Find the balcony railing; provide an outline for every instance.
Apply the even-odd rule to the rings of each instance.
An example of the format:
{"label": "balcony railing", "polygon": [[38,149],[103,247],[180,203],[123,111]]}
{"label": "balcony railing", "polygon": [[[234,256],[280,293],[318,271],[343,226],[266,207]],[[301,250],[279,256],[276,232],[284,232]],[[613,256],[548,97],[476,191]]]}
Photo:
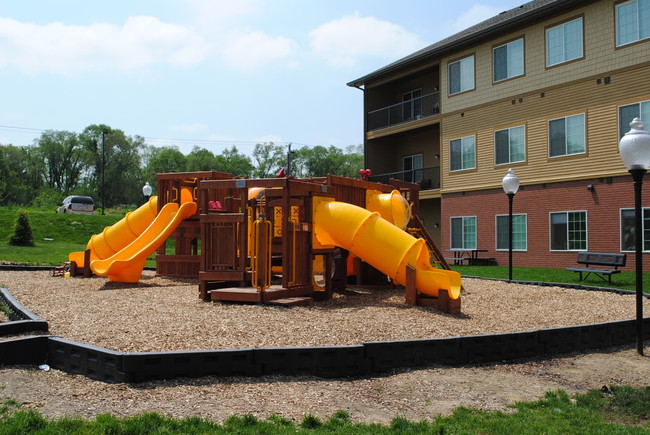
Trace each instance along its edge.
{"label": "balcony railing", "polygon": [[439,92],[435,92],[426,95],[368,112],[367,127],[369,131],[380,129],[408,122],[438,114],[440,110]]}
{"label": "balcony railing", "polygon": [[420,184],[422,190],[427,190],[440,189],[440,166],[432,166],[423,168],[411,170],[396,172],[373,175],[369,176],[370,181],[378,182],[388,184],[391,178]]}

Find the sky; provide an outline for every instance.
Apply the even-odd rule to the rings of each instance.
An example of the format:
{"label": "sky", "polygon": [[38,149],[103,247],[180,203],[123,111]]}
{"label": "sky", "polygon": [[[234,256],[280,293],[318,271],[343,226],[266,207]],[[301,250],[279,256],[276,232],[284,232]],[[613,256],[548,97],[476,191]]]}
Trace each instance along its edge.
{"label": "sky", "polygon": [[363,143],[363,92],[345,84],[483,20],[526,2],[522,0],[411,0],[400,2],[393,0],[129,0],[98,1],[78,0],[0,0],[0,145],[32,145],[44,130],[65,130],[79,133],[90,124],[105,124],[130,136],[141,136],[152,146],[176,146],[187,155],[195,145],[218,154],[233,145],[248,155],[256,143],[267,142],[298,147],[322,145],[342,148]]}

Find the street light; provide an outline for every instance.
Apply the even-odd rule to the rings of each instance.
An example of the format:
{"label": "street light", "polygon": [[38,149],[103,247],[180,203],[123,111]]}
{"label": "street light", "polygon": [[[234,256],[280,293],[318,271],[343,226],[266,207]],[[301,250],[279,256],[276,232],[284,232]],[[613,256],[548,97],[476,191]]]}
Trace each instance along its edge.
{"label": "street light", "polygon": [[641,194],[644,175],[650,166],[650,134],[643,129],[644,123],[638,118],[634,118],[630,124],[631,130],[625,134],[619,143],[619,150],[621,158],[633,178],[635,195],[635,229],[634,233],[635,245],[636,280],[636,328],[637,350],[639,354],[643,356],[643,260],[642,209],[641,205],[642,199]]}
{"label": "street light", "polygon": [[149,183],[150,182],[145,182],[147,183],[143,186],[142,191],[146,201],[144,202],[148,202],[151,196],[152,192],[152,188]]}
{"label": "street light", "polygon": [[509,282],[512,282],[512,262],[513,240],[513,199],[519,188],[519,180],[512,169],[509,169],[502,181],[503,190],[507,194],[509,201],[509,229],[508,233],[509,251]]}

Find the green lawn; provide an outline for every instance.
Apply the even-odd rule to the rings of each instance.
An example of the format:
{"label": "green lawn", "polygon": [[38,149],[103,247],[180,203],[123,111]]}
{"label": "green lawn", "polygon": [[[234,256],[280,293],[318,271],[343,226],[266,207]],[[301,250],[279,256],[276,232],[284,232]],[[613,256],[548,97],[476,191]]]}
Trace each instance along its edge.
{"label": "green lawn", "polygon": [[[636,283],[635,278],[635,273],[626,271],[612,275],[612,285],[592,274],[584,280],[580,282],[578,273],[573,272],[561,269],[523,267],[513,267],[513,281],[527,281],[561,283],[580,284],[588,286],[601,287],[608,287],[627,290],[635,290]],[[488,278],[508,279],[508,266],[464,266],[451,266],[453,270],[457,271],[463,276],[472,276]],[[650,273],[643,273],[643,287],[645,292],[650,292]]]}
{"label": "green lawn", "polygon": [[235,434],[287,434],[291,433],[312,434],[338,433],[343,434],[496,434],[647,434],[650,429],[648,421],[650,413],[650,388],[613,387],[604,391],[596,390],[571,398],[563,391],[549,392],[543,399],[534,402],[518,403],[511,406],[513,412],[485,411],[463,407],[456,409],[452,415],[418,422],[414,422],[396,416],[389,425],[366,425],[353,422],[346,411],[338,411],[324,422],[313,415],[307,415],[298,423],[275,415],[263,420],[250,415],[229,417],[222,425],[196,417],[174,419],[151,413],[121,419],[111,415],[101,415],[92,420],[66,417],[47,421],[37,411],[20,409],[20,404],[10,400],[0,404],[0,434]]}
{"label": "green lawn", "polygon": [[68,260],[68,253],[76,251],[82,251],[93,234],[101,233],[105,227],[113,225],[123,217],[123,215],[83,215],[57,214],[52,211],[26,209],[34,237],[35,247],[20,247],[10,246],[7,241],[14,231],[16,218],[20,209],[12,207],[1,207],[0,212],[0,261],[29,265],[60,265]]}

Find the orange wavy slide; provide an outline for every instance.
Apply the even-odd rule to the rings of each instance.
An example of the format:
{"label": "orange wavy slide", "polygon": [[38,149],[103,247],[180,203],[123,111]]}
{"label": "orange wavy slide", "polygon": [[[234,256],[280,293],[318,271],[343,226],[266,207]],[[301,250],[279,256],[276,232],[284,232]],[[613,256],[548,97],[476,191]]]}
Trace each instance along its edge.
{"label": "orange wavy slide", "polygon": [[90,266],[94,273],[101,276],[108,276],[109,281],[126,282],[138,282],[148,256],[152,254],[171,234],[183,220],[195,214],[198,206],[195,202],[186,202],[180,206],[176,203],[168,203],[162,208],[153,221],[137,238],[121,250],[109,258],[91,261]]}
{"label": "orange wavy slide", "polygon": [[368,263],[402,285],[406,285],[406,264],[416,268],[416,289],[422,293],[436,297],[441,289],[448,290],[450,299],[456,299],[460,296],[461,286],[461,278],[458,272],[434,268],[431,264],[428,250],[424,239],[417,239],[385,219],[377,212],[372,212],[348,203],[334,201],[329,198],[315,198],[314,215],[314,231],[317,241],[322,245],[334,245],[345,249]]}

